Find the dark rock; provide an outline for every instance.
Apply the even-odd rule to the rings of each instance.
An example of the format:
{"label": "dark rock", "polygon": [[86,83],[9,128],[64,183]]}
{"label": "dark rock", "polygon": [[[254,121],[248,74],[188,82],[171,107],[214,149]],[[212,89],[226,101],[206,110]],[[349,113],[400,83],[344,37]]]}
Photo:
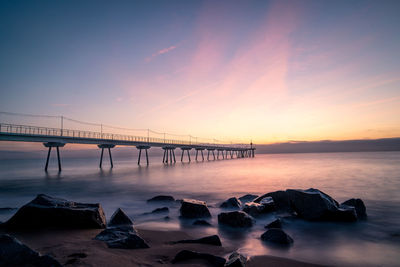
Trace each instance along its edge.
{"label": "dark rock", "polygon": [[211,226],[212,225],[208,222],[204,220],[197,220],[193,222],[193,225],[207,226]]}
{"label": "dark rock", "polygon": [[154,209],[151,213],[167,213],[169,212],[169,208],[167,207],[161,207],[163,208],[158,208]]}
{"label": "dark rock", "polygon": [[266,197],[259,203],[254,202],[250,202],[246,203],[244,208],[243,209],[245,212],[253,216],[257,216],[268,213],[274,211],[275,211],[275,205],[273,199],[270,197]]}
{"label": "dark rock", "polygon": [[282,230],[281,229],[273,228],[266,231],[266,232],[261,235],[261,239],[266,242],[269,242],[279,244],[288,245],[293,243],[293,239]]}
{"label": "dark rock", "polygon": [[333,221],[343,221],[352,222],[357,221],[357,214],[355,208],[350,206],[344,205],[340,205],[337,210],[337,211],[331,214],[329,219]]}
{"label": "dark rock", "polygon": [[241,202],[238,198],[234,197],[232,197],[225,201],[220,205],[220,208],[240,208],[241,206]]}
{"label": "dark rock", "polygon": [[366,208],[362,200],[360,199],[355,199],[353,198],[346,201],[341,204],[342,205],[350,206],[355,208],[356,212],[358,218],[363,219],[367,218]]}
{"label": "dark rock", "polygon": [[173,196],[163,195],[160,195],[156,196],[146,201],[149,202],[171,202],[175,201],[175,200]]}
{"label": "dark rock", "polygon": [[149,248],[149,246],[137,233],[135,229],[131,226],[128,225],[126,226],[111,227],[104,230],[95,237],[95,240],[98,240],[106,242],[108,247],[111,248],[132,249],[143,248]]}
{"label": "dark rock", "polygon": [[245,267],[247,261],[247,257],[244,256],[237,252],[235,252],[230,255],[228,261],[225,263],[225,267]]}
{"label": "dark rock", "polygon": [[231,212],[220,213],[218,216],[218,221],[220,224],[224,224],[233,227],[252,227],[254,222],[252,217],[251,217],[246,213],[242,211],[233,211]]}
{"label": "dark rock", "polygon": [[169,221],[171,218],[169,216],[165,216],[163,219],[166,221]]}
{"label": "dark rock", "polygon": [[181,240],[173,242],[174,244],[181,243],[195,243],[213,245],[218,246],[222,246],[222,244],[218,235],[211,235],[213,236],[209,236],[198,239],[195,239]]}
{"label": "dark rock", "polygon": [[95,240],[105,241],[106,242],[115,240],[125,238],[127,237],[128,233],[137,233],[133,226],[120,226],[116,227],[111,227],[104,230],[98,234],[95,238]]}
{"label": "dark rock", "polygon": [[244,195],[240,197],[239,198],[239,199],[242,203],[251,202],[255,200],[258,196],[259,195],[247,194],[245,195]]}
{"label": "dark rock", "polygon": [[282,223],[281,218],[280,220],[279,218],[275,220],[265,226],[264,228],[268,229],[273,228],[282,228]]}
{"label": "dark rock", "polygon": [[70,255],[68,255],[68,257],[79,258],[86,258],[87,256],[87,254],[85,253],[74,253]]}
{"label": "dark rock", "polygon": [[195,259],[201,259],[206,261],[212,266],[221,267],[225,265],[226,260],[224,258],[216,256],[211,254],[195,252],[196,251],[183,250],[179,252],[178,253],[172,261],[172,263],[181,263],[179,262]]}
{"label": "dark rock", "polygon": [[60,263],[50,256],[46,255],[42,256],[37,252],[25,245],[15,238],[7,234],[2,234],[4,235],[0,235],[0,266],[24,266],[57,267],[62,266]]}
{"label": "dark rock", "polygon": [[0,209],[0,213],[4,213],[3,212],[5,213],[10,212],[18,209],[16,208],[7,207],[3,207],[1,208]]}
{"label": "dark rock", "polygon": [[40,194],[33,200],[19,209],[5,224],[7,228],[23,229],[53,227],[76,228],[104,228],[106,225],[106,219],[102,208],[100,204],[87,204],[74,202],[52,197],[42,194]]}
{"label": "dark rock", "polygon": [[122,209],[118,208],[114,213],[111,218],[109,224],[108,222],[108,226],[126,225],[133,225],[133,223],[131,219],[124,213]]}
{"label": "dark rock", "polygon": [[184,199],[182,202],[180,210],[181,216],[185,218],[194,218],[211,217],[211,215],[205,202],[191,199]]}
{"label": "dark rock", "polygon": [[271,192],[263,195],[253,200],[253,202],[260,203],[263,199],[267,197],[271,197],[273,199],[275,206],[275,208],[279,211],[288,212],[292,211],[289,197],[286,191],[274,191],[276,192]]}

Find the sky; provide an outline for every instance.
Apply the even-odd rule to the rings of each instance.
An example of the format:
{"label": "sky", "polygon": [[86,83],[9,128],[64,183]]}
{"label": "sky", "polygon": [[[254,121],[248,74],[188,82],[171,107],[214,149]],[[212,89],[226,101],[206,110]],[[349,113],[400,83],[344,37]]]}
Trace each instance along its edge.
{"label": "sky", "polygon": [[[2,0],[0,4],[0,111],[34,114],[59,115],[84,121],[137,129],[152,129],[156,131],[243,142],[266,143],[299,141],[366,139],[400,137],[400,1],[135,1],[34,1]],[[48,120],[33,120],[29,123],[46,125]],[[0,122],[8,122],[10,116],[0,115]],[[66,128],[78,127],[71,122]]]}

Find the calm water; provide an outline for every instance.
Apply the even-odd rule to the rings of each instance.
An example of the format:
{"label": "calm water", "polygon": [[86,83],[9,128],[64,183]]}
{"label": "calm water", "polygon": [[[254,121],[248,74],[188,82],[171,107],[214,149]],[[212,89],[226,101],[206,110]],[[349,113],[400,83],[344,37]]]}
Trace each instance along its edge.
{"label": "calm water", "polygon": [[[101,172],[98,168],[98,158],[63,158],[63,172],[59,175],[56,170],[52,170],[46,175],[43,171],[44,157],[35,159],[0,160],[0,207],[19,207],[34,198],[36,194],[43,193],[72,200],[88,202],[101,202],[108,218],[117,207],[121,207],[142,227],[162,229],[181,229],[192,231],[197,228],[190,226],[190,221],[178,220],[178,205],[173,205],[169,215],[172,220],[164,221],[165,214],[148,216],[142,214],[160,206],[147,204],[145,200],[157,194],[169,194],[177,198],[194,198],[206,201],[211,207],[215,227],[199,230],[199,234],[218,233],[222,238],[223,243],[228,242],[239,246],[242,252],[249,255],[258,255],[267,254],[332,265],[379,266],[399,266],[400,259],[400,152],[375,152],[373,153],[335,153],[256,155],[256,158],[246,159],[221,160],[212,162],[177,163],[172,166],[163,166],[159,157],[150,158],[151,163],[150,167],[137,167],[135,158],[129,156],[116,158],[113,170],[108,169],[108,160],[105,160],[105,167]],[[362,198],[367,206],[368,221],[353,223],[313,223],[300,220],[284,220],[284,230],[294,238],[295,242],[291,248],[283,249],[263,244],[259,238],[266,223],[272,220],[273,215],[257,220],[256,226],[246,231],[233,231],[217,227],[216,217],[219,212],[218,203],[232,196],[240,196],[247,193],[262,194],[272,191],[290,188],[306,189],[311,187],[318,188],[341,202],[353,197]],[[7,220],[13,213],[1,211],[0,221]],[[55,162],[50,166],[55,167]]]}

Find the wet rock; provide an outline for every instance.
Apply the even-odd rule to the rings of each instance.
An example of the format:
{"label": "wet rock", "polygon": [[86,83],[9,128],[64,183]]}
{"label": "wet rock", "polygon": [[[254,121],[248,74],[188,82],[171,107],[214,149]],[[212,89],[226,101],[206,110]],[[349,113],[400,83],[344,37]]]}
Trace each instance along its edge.
{"label": "wet rock", "polygon": [[249,227],[253,226],[254,222],[253,218],[246,213],[242,211],[234,211],[230,212],[224,212],[219,214],[218,217],[218,221],[220,224],[224,224],[233,227]]}
{"label": "wet rock", "polygon": [[244,195],[240,197],[239,198],[239,199],[242,203],[251,202],[255,200],[258,196],[259,195],[247,194],[245,195]]}
{"label": "wet rock", "polygon": [[17,210],[17,208],[7,207],[1,207],[0,209],[0,213],[6,213],[11,212],[15,210]]}
{"label": "wet rock", "polygon": [[353,198],[342,203],[341,206],[344,205],[354,207],[356,211],[357,217],[360,219],[366,219],[367,217],[366,208],[362,200],[361,199],[357,199]]}
{"label": "wet rock", "polygon": [[149,248],[149,245],[138,235],[136,231],[132,226],[128,225],[124,226],[111,227],[104,230],[95,237],[95,240],[104,241],[109,248],[133,249],[144,248]]}
{"label": "wet rock", "polygon": [[216,256],[211,254],[195,252],[196,251],[183,250],[179,252],[178,253],[172,261],[172,263],[179,263],[183,261],[191,260],[196,259],[201,259],[206,261],[211,265],[209,266],[223,267],[226,261],[224,258]]}
{"label": "wet rock", "polygon": [[273,228],[282,228],[282,223],[281,218],[280,220],[279,218],[275,220],[265,226],[264,228],[268,229]]}
{"label": "wet rock", "polygon": [[138,232],[132,227],[134,226],[120,226],[116,227],[111,227],[104,230],[97,235],[96,234],[95,240],[105,241],[106,242],[124,238],[126,238],[129,233],[133,233],[135,234]]}
{"label": "wet rock", "polygon": [[193,225],[207,226],[211,226],[211,224],[205,220],[197,220],[193,222]]}
{"label": "wet rock", "polygon": [[169,221],[171,218],[169,216],[165,216],[163,219],[166,221]]}
{"label": "wet rock", "polygon": [[273,228],[266,231],[266,232],[261,235],[261,239],[266,242],[269,242],[277,244],[288,245],[292,244],[294,242],[292,238],[282,230],[281,229]]}
{"label": "wet rock", "polygon": [[182,202],[181,206],[180,211],[181,216],[185,218],[194,218],[211,217],[211,214],[205,202],[197,200],[189,199],[184,199]]}
{"label": "wet rock", "polygon": [[57,267],[62,266],[60,263],[50,256],[47,255],[43,256],[38,253],[27,246],[23,244],[15,238],[7,234],[2,234],[4,235],[0,235],[0,266],[24,266]]}
{"label": "wet rock", "polygon": [[275,206],[275,208],[279,211],[285,212],[289,212],[292,211],[289,197],[286,191],[274,191],[276,192],[271,192],[263,195],[252,201],[258,203],[259,203],[265,198],[270,197],[273,199]]}
{"label": "wet rock", "polygon": [[266,197],[259,203],[254,202],[250,202],[246,203],[244,208],[242,210],[249,214],[256,217],[257,216],[268,213],[274,211],[275,211],[275,205],[273,199],[270,197]]}
{"label": "wet rock", "polygon": [[340,205],[337,210],[337,211],[332,214],[329,219],[333,221],[343,221],[352,222],[357,221],[357,214],[355,208],[350,206],[344,205]]}
{"label": "wet rock", "polygon": [[133,225],[133,223],[131,219],[124,213],[122,209],[118,208],[111,217],[109,224],[108,222],[108,226],[126,225]]}
{"label": "wet rock", "polygon": [[42,194],[40,194],[33,200],[19,209],[5,224],[7,228],[23,229],[52,227],[75,228],[104,228],[106,225],[106,219],[102,208],[100,204],[93,204],[79,203],[49,196]]}
{"label": "wet rock", "polygon": [[225,263],[225,267],[245,267],[247,261],[247,257],[246,257],[241,254],[237,252],[235,252],[230,255],[228,261]]}
{"label": "wet rock", "polygon": [[169,212],[169,208],[167,207],[163,207],[161,208],[157,208],[155,209],[151,212],[152,214],[157,213],[167,213]]}
{"label": "wet rock", "polygon": [[205,244],[218,246],[222,246],[222,244],[218,235],[211,235],[213,236],[209,236],[198,239],[193,239],[181,240],[173,242],[173,244],[182,243],[192,243]]}
{"label": "wet rock", "polygon": [[149,202],[174,202],[175,200],[173,196],[165,195],[160,195],[156,196],[146,201]]}
{"label": "wet rock", "polygon": [[240,208],[241,206],[241,202],[238,198],[234,197],[232,197],[225,201],[220,205],[220,208]]}

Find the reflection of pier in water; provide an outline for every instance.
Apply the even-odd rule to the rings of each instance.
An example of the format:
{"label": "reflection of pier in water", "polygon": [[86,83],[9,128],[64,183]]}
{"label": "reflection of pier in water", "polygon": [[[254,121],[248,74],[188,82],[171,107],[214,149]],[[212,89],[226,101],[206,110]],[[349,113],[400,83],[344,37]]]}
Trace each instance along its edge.
{"label": "reflection of pier in water", "polygon": [[104,149],[108,150],[111,167],[113,167],[113,162],[111,153],[111,149],[117,146],[134,146],[139,150],[138,165],[141,162],[142,150],[144,150],[147,165],[149,164],[148,151],[151,147],[159,147],[164,150],[163,163],[167,164],[176,162],[175,149],[181,149],[181,161],[183,161],[186,153],[189,162],[191,161],[190,152],[193,148],[196,151],[195,160],[205,160],[203,152],[207,149],[207,160],[223,159],[254,157],[255,153],[255,148],[251,142],[250,145],[236,144],[226,144],[218,142],[214,139],[213,143],[200,142],[193,141],[190,135],[188,140],[182,140],[150,137],[148,133],[147,137],[130,135],[112,134],[100,132],[64,129],[61,123],[61,128],[53,128],[33,126],[0,123],[0,141],[35,142],[42,142],[46,148],[48,146],[48,151],[45,169],[47,171],[52,148],[56,148],[59,172],[61,171],[60,148],[69,143],[76,144],[90,144],[97,145],[101,150],[100,162],[99,167],[102,168]]}

